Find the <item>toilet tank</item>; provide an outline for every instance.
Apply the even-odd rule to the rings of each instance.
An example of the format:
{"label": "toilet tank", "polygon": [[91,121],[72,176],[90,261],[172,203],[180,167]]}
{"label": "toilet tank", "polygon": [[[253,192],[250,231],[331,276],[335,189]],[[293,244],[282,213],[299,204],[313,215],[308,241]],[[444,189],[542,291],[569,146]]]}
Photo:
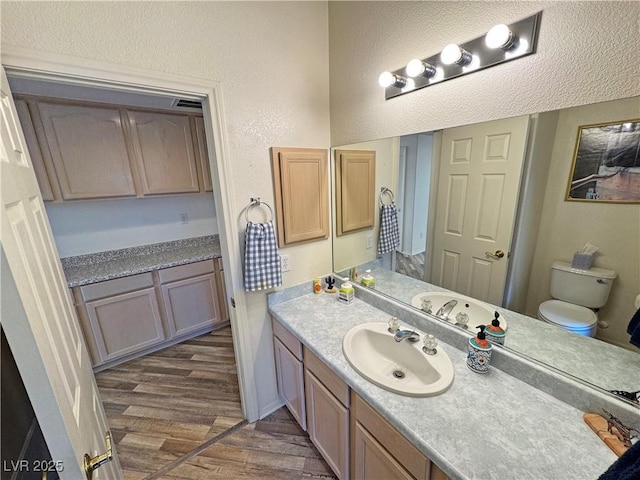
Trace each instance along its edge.
{"label": "toilet tank", "polygon": [[552,264],[550,293],[552,297],[566,302],[591,308],[599,308],[605,305],[608,299],[612,284],[617,275],[615,271],[602,268],[591,268],[587,270],[575,269],[568,263],[557,261]]}

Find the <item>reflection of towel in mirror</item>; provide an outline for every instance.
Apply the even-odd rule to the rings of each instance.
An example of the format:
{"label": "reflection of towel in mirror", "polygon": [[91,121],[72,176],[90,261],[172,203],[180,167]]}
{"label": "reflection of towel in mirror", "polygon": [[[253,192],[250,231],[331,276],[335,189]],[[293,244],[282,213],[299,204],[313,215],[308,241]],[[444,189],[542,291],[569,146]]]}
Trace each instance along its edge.
{"label": "reflection of towel in mirror", "polygon": [[380,255],[397,249],[399,245],[399,230],[398,225],[397,210],[394,203],[380,205],[380,222],[379,239],[377,253]]}
{"label": "reflection of towel in mirror", "polygon": [[254,291],[279,286],[282,282],[280,257],[278,253],[273,222],[263,223],[256,223],[248,222],[245,234],[245,263],[244,282],[246,291]]}
{"label": "reflection of towel in mirror", "polygon": [[640,479],[640,441],[637,441],[621,456],[610,466],[608,470],[599,477],[599,480],[636,480]]}
{"label": "reflection of towel in mirror", "polygon": [[630,343],[640,348],[640,309],[634,314],[627,328],[627,333],[631,334]]}

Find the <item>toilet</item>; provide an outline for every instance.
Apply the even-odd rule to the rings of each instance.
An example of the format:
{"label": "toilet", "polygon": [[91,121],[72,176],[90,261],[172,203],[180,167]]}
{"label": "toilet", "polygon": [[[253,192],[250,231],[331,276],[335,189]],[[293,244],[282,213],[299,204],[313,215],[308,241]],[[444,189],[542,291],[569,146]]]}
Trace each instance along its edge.
{"label": "toilet", "polygon": [[553,298],[540,304],[537,315],[539,319],[567,330],[585,336],[594,337],[597,330],[597,315],[594,310],[606,305],[612,284],[617,275],[616,271],[600,268],[591,268],[587,270],[573,268],[570,263],[555,261],[552,265],[550,293]]}

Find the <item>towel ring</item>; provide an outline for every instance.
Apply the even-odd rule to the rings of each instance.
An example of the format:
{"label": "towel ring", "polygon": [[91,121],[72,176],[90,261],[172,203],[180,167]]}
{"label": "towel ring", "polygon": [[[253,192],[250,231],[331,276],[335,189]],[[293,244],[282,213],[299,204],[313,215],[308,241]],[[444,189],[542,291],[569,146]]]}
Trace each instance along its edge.
{"label": "towel ring", "polygon": [[[395,203],[395,198],[393,193],[390,189],[386,187],[381,187],[381,192],[379,196],[379,202],[383,205],[388,205],[394,203]],[[383,198],[384,195],[386,195],[391,199],[390,203],[386,204],[384,203]]]}
{"label": "towel ring", "polygon": [[270,205],[260,200],[260,196],[255,198],[250,198],[251,202],[246,208],[245,212],[245,216],[247,223],[250,222],[249,217],[249,213],[251,209],[258,206],[263,205],[267,207],[270,213],[271,217],[269,221],[273,221],[274,219],[274,214],[272,209]]}

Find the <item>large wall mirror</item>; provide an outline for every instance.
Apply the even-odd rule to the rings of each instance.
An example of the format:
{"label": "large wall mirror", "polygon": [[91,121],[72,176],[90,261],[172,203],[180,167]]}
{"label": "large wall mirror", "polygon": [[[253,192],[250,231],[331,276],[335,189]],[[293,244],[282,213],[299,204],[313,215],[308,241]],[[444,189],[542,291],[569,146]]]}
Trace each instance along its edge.
{"label": "large wall mirror", "polygon": [[[431,291],[451,291],[486,302],[500,312],[508,325],[505,347],[609,392],[640,392],[640,349],[629,342],[627,327],[636,310],[635,301],[640,292],[640,200],[615,203],[565,201],[580,126],[635,120],[632,134],[640,137],[640,97],[618,100],[431,132],[424,132],[336,147],[342,150],[374,150],[376,154],[376,195],[386,187],[393,191],[398,212],[399,251],[377,256],[379,217],[372,228],[333,238],[334,271],[345,277],[356,267],[360,275],[370,269],[375,281],[375,291],[421,310],[420,294]],[[571,263],[574,254],[588,243],[597,247],[593,267],[616,272],[607,302],[598,312],[598,327],[594,337],[580,335],[537,318],[540,304],[552,298],[550,291],[552,264],[556,261]],[[625,178],[640,178],[640,164],[624,166]],[[472,317],[467,332],[471,335],[476,324]],[[376,198],[378,213],[380,202],[388,203],[388,197]],[[590,188],[598,189],[595,178]]]}

